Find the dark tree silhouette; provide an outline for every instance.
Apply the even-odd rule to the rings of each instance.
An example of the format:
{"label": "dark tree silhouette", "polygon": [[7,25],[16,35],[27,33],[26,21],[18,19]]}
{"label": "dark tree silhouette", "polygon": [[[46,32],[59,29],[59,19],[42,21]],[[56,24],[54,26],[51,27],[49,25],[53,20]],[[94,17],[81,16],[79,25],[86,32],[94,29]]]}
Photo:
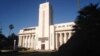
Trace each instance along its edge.
{"label": "dark tree silhouette", "polygon": [[14,40],[16,40],[16,47],[18,44],[18,36],[13,33],[12,34],[8,36],[9,43],[10,49],[13,49],[14,45]]}
{"label": "dark tree silhouette", "polygon": [[[5,35],[1,34],[0,35],[0,49],[5,49],[8,44],[7,42],[8,40]],[[5,47],[5,45],[6,45],[6,46]]]}
{"label": "dark tree silhouette", "polygon": [[79,14],[75,22],[76,24],[74,27],[75,32],[73,36],[69,39],[67,43],[63,45],[59,48],[58,55],[63,56],[89,56],[94,55],[92,56],[100,55],[100,7],[98,7],[98,4],[93,5],[95,4],[90,4],[90,5],[85,7],[79,11]]}

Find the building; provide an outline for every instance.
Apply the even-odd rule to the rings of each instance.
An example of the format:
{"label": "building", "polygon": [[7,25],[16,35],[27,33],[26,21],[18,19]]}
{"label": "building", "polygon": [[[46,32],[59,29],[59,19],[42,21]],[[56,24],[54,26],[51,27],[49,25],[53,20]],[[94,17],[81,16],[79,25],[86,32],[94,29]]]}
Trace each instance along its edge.
{"label": "building", "polygon": [[35,50],[41,51],[42,50],[49,51],[47,50],[51,51],[54,50],[58,50],[59,47],[63,44],[67,42],[67,41],[71,36],[74,32],[73,30],[72,32],[73,28],[73,24],[74,25],[76,24],[73,22],[63,23],[57,24],[53,24],[53,13],[52,15],[53,12],[51,4],[49,2],[45,2],[45,3],[40,4],[39,9],[39,19],[38,26],[36,27],[30,27],[22,29],[19,31],[19,41],[18,46],[21,47],[29,48]]}

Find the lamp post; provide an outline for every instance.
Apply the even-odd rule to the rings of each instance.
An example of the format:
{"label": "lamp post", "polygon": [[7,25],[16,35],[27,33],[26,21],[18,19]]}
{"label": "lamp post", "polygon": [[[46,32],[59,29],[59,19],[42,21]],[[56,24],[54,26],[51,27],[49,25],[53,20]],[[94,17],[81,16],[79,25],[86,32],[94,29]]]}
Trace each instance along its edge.
{"label": "lamp post", "polygon": [[14,40],[14,46],[13,48],[15,51],[16,47],[16,40]]}

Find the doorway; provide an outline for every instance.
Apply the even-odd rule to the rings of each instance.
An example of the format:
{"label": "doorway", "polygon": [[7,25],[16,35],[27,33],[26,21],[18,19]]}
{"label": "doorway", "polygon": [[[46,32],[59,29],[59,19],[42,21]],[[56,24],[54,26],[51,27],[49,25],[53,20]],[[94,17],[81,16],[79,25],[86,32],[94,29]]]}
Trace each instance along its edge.
{"label": "doorway", "polygon": [[45,44],[41,44],[41,50],[45,50]]}

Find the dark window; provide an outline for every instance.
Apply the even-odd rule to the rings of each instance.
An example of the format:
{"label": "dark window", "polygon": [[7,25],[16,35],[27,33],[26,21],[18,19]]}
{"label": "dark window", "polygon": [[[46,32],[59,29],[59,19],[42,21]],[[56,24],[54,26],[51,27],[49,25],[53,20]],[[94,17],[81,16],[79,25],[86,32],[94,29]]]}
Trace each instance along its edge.
{"label": "dark window", "polygon": [[45,50],[45,44],[41,44],[41,49],[44,50]]}

